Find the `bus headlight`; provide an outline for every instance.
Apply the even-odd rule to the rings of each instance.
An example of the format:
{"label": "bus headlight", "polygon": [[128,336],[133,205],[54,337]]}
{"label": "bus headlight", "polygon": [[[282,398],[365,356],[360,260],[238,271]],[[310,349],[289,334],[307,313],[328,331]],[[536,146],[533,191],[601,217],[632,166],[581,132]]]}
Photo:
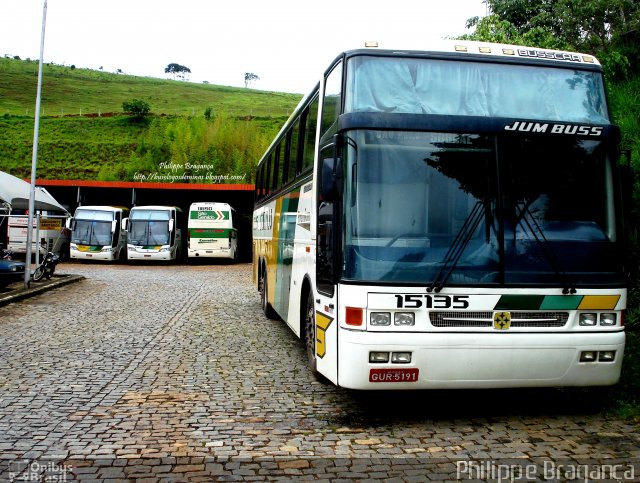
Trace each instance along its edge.
{"label": "bus headlight", "polygon": [[390,312],[372,312],[370,316],[370,324],[373,326],[390,326],[391,322],[391,316]]}
{"label": "bus headlight", "polygon": [[615,313],[604,313],[600,314],[600,325],[605,326],[615,326],[617,322],[617,314]]}
{"label": "bus headlight", "polygon": [[601,362],[613,362],[615,361],[615,357],[616,351],[600,351],[598,354],[598,361]]}
{"label": "bus headlight", "polygon": [[393,363],[406,364],[411,363],[412,356],[411,352],[393,352],[391,356],[391,362]]}
{"label": "bus headlight", "polygon": [[597,351],[582,351],[580,354],[580,362],[595,362],[597,359]]}
{"label": "bus headlight", "polygon": [[369,355],[369,362],[372,363],[388,363],[389,361],[389,352],[370,352]]}
{"label": "bus headlight", "polygon": [[597,314],[595,313],[580,313],[579,318],[579,325],[582,326],[595,326],[597,323]]}
{"label": "bus headlight", "polygon": [[394,315],[394,326],[415,326],[415,314],[411,312],[396,312]]}

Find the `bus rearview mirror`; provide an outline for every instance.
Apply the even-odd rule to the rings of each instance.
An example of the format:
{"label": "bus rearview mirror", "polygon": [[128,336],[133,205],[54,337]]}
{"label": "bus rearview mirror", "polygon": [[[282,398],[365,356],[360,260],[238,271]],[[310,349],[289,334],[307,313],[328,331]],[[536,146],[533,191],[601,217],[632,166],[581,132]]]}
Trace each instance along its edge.
{"label": "bus rearview mirror", "polygon": [[322,200],[325,201],[339,201],[342,190],[342,162],[340,157],[333,157],[331,158],[325,158],[322,160],[321,177],[321,187],[320,185]]}

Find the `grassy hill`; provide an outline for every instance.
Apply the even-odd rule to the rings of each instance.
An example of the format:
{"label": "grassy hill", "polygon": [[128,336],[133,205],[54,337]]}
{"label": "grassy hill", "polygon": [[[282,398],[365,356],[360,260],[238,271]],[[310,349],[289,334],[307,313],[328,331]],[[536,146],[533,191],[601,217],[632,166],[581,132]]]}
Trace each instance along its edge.
{"label": "grassy hill", "polygon": [[[45,65],[43,72],[42,105],[39,144],[38,178],[46,179],[133,180],[135,173],[148,173],[158,169],[160,163],[205,163],[214,166],[215,174],[242,174],[249,183],[253,165],[300,99],[300,95],[123,75],[56,65]],[[38,63],[0,57],[0,169],[22,177],[28,177],[30,173]],[[141,121],[122,114],[122,104],[140,98],[151,106],[151,116]],[[205,117],[207,110],[212,116]]]}
{"label": "grassy hill", "polygon": [[[143,77],[139,77],[71,67],[45,64],[43,69],[42,114],[46,116],[55,116],[118,113],[122,111],[122,103],[135,98],[144,100],[149,103],[154,114],[201,116],[207,107],[211,107],[216,111],[225,111],[234,116],[279,117],[288,116],[303,95],[281,93]],[[37,84],[38,61],[24,61],[0,57],[0,115],[29,116],[33,117]]]}

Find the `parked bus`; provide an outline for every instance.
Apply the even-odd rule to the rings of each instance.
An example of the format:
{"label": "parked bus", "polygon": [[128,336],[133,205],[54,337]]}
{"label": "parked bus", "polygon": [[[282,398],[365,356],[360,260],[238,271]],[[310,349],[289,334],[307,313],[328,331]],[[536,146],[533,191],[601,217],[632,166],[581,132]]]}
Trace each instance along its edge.
{"label": "parked bus", "polygon": [[70,255],[71,259],[112,261],[126,259],[126,233],[124,220],[129,212],[128,208],[108,206],[81,206],[76,209],[74,216],[67,221],[67,226],[71,231]]}
{"label": "parked bus", "polygon": [[623,274],[618,152],[619,130],[610,120],[600,63],[591,55],[495,44],[453,42],[431,51],[364,49],[340,53],[317,85],[301,102],[258,163],[253,220],[253,275],[267,316],[280,316],[305,343],[311,369],[339,386],[358,389],[479,388],[542,386],[594,386],[615,384],[619,378],[625,342],[623,319],[627,296]]}
{"label": "parked bus", "polygon": [[[69,233],[65,226],[68,215],[51,211],[43,211],[33,217],[32,248],[32,254],[36,255],[37,248],[40,257],[48,252],[52,251],[64,259],[69,255],[70,240]],[[28,229],[28,210],[12,209],[7,219],[7,232],[6,245],[14,254],[22,257],[26,256]]]}
{"label": "parked bus", "polygon": [[170,206],[136,206],[131,209],[128,221],[126,225],[127,233],[127,260],[179,260],[182,256],[182,231],[183,225],[182,212],[181,208]]}
{"label": "parked bus", "polygon": [[191,203],[188,219],[188,238],[187,245],[189,258],[205,257],[230,259],[235,261],[238,257],[238,235],[236,223],[237,217],[234,209],[228,203],[202,202]]}

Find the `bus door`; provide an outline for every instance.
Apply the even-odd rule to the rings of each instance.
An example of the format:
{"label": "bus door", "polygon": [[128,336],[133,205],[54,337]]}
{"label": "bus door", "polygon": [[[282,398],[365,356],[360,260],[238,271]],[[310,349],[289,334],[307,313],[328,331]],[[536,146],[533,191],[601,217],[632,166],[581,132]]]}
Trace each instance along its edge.
{"label": "bus door", "polygon": [[340,223],[339,182],[341,166],[340,160],[335,155],[336,151],[334,146],[329,146],[321,151],[321,167],[316,220],[316,294],[315,298],[316,350],[316,369],[336,385],[338,377],[338,318],[339,312],[337,283],[339,266],[339,227]]}

